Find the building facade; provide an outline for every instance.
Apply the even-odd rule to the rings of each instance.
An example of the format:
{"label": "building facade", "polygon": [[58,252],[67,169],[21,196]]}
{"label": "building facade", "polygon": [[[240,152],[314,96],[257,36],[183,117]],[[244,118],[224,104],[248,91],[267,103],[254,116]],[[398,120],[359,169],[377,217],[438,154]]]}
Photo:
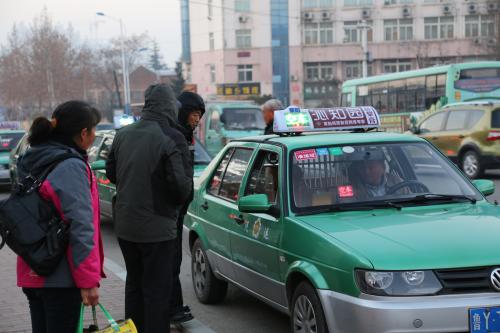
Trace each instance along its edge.
{"label": "building facade", "polygon": [[[188,82],[197,84],[198,90],[204,97],[215,96],[219,98],[247,98],[253,95],[273,95],[287,104],[311,106],[324,106],[338,103],[339,90],[344,80],[362,77],[362,62],[366,55],[368,61],[368,75],[374,75],[421,68],[438,64],[493,59],[497,58],[500,1],[494,0],[462,1],[440,0],[199,0],[183,2],[183,11],[184,55],[189,49],[189,56],[183,56]],[[367,54],[363,50],[361,40],[363,34],[367,38]],[[363,33],[362,26],[368,26]]]}

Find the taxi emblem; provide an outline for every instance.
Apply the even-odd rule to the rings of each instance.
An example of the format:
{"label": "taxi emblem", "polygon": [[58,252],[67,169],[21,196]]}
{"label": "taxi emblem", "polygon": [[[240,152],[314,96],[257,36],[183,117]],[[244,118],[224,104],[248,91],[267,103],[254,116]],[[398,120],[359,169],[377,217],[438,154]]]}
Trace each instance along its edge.
{"label": "taxi emblem", "polygon": [[261,228],[262,223],[261,222],[261,218],[257,219],[253,226],[252,232],[252,236],[255,238],[258,238],[260,234]]}
{"label": "taxi emblem", "polygon": [[497,268],[493,270],[491,274],[491,282],[493,287],[496,291],[500,291],[500,268]]}

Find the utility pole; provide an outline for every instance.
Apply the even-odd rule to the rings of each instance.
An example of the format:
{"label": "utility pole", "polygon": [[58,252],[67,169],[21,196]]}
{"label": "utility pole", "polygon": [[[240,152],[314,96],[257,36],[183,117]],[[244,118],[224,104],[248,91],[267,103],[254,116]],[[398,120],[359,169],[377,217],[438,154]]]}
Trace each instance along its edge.
{"label": "utility pole", "polygon": [[363,55],[362,66],[362,74],[363,78],[367,77],[368,75],[368,62],[369,58],[368,43],[367,36],[368,38],[368,30],[372,27],[364,20],[363,19],[359,25],[358,23],[358,28],[361,32],[361,43]]}

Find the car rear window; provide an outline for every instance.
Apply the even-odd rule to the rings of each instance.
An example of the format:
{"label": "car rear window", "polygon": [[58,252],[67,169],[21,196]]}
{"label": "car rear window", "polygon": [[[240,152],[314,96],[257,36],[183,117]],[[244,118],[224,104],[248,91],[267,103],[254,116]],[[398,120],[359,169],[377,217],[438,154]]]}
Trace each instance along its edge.
{"label": "car rear window", "polygon": [[494,128],[500,128],[500,109],[497,109],[492,112],[491,123],[491,127]]}

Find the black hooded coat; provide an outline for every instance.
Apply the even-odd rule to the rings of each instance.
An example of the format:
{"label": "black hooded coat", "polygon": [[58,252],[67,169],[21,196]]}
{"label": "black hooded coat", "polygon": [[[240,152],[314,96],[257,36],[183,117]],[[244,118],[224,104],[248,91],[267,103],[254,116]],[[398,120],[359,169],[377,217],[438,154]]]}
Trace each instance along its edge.
{"label": "black hooded coat", "polygon": [[190,164],[189,152],[185,137],[180,131],[177,121],[177,103],[171,88],[164,84],[150,86],[145,93],[145,104],[141,120],[118,131],[113,143],[106,165],[106,173],[111,182],[116,184],[117,193],[115,207],[115,232],[118,237],[128,241],[142,243],[168,241],[177,237],[177,229],[176,224],[181,210],[189,199],[191,194],[193,174]]}

